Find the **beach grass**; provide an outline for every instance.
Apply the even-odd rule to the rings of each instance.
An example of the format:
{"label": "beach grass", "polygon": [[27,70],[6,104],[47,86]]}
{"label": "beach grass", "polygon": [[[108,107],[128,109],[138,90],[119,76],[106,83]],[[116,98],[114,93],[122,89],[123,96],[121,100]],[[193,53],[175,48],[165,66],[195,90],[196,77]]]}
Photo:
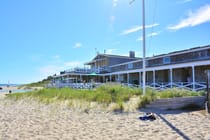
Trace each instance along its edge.
{"label": "beach grass", "polygon": [[172,88],[170,89],[168,89],[156,92],[156,97],[159,98],[170,98],[179,97],[194,96],[203,96],[205,95],[205,91],[197,91],[199,92],[184,89]]}
{"label": "beach grass", "polygon": [[40,102],[48,104],[53,103],[59,103],[64,104],[71,107],[82,108],[90,109],[95,107],[100,106],[104,107],[111,111],[115,110],[132,111],[145,106],[145,105],[158,98],[170,98],[175,97],[192,96],[196,96],[203,95],[205,92],[197,92],[174,88],[169,90],[157,91],[153,89],[149,88],[146,89],[146,94],[143,96],[141,88],[133,88],[125,86],[119,85],[103,85],[95,89],[82,89],[60,88],[45,88],[40,90],[22,93],[18,93],[10,94],[5,98],[7,98],[15,100],[19,100],[25,98],[34,98]]}

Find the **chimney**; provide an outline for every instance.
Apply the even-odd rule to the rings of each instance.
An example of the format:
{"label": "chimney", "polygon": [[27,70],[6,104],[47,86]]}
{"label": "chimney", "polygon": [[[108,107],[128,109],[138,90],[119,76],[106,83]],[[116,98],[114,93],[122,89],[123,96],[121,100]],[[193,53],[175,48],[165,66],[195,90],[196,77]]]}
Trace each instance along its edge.
{"label": "chimney", "polygon": [[129,51],[129,57],[131,58],[135,58],[135,52],[133,51]]}

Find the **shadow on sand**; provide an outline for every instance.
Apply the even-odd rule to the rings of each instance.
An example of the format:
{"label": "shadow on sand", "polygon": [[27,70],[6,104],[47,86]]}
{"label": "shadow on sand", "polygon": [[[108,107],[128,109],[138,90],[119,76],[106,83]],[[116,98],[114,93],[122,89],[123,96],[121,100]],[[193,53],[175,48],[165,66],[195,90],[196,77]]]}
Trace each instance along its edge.
{"label": "shadow on sand", "polygon": [[[169,127],[178,134],[181,135],[179,136],[186,140],[190,140],[191,139],[178,128],[175,126],[163,116],[166,114],[179,114],[189,112],[195,111],[199,111],[199,109],[193,110],[167,110],[151,109],[146,109],[144,108],[139,110],[142,112],[146,112],[144,113],[150,112],[155,113],[162,121],[166,123],[168,127]],[[201,108],[200,110],[202,110]]]}

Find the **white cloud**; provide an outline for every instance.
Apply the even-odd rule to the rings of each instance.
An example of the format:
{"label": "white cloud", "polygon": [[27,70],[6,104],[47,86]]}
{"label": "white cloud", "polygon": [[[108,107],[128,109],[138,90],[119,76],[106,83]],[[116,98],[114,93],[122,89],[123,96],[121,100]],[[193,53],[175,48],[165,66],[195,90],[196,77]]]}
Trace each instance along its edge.
{"label": "white cloud", "polygon": [[159,33],[158,32],[155,32],[148,34],[147,37],[157,36]]}
{"label": "white cloud", "polygon": [[210,5],[206,5],[202,7],[201,7],[195,11],[193,12],[189,12],[188,16],[186,18],[182,20],[177,24],[173,26],[168,27],[168,29],[173,30],[178,30],[183,28],[196,26],[201,24],[203,23],[210,22]]}
{"label": "white cloud", "polygon": [[131,28],[123,31],[121,34],[122,35],[126,35],[131,33],[136,32],[142,29],[142,26],[135,26]]}
{"label": "white cloud", "polygon": [[82,43],[78,42],[76,43],[75,43],[73,48],[81,48],[82,47]]}
{"label": "white cloud", "polygon": [[160,25],[157,23],[153,23],[155,24],[146,25],[145,28],[150,28]]}
{"label": "white cloud", "polygon": [[[151,37],[156,36],[160,34],[159,32],[154,32],[149,34],[145,37]],[[137,38],[136,41],[142,41],[143,39],[142,35],[141,37]]]}
{"label": "white cloud", "polygon": [[[121,34],[121,35],[125,35],[136,32],[140,30],[142,30],[142,26],[135,26],[131,28],[123,31]],[[145,28],[150,28],[160,25],[157,23],[153,23],[155,24],[146,25]]]}

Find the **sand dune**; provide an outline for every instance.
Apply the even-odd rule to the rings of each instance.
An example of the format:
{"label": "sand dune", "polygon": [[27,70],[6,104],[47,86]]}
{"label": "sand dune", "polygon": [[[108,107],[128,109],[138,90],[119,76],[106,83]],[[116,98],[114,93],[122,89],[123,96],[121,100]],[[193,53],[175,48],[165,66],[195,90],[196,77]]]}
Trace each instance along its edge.
{"label": "sand dune", "polygon": [[97,139],[102,140],[116,139],[114,140],[129,140],[154,139],[158,140],[167,139],[190,139],[199,140],[203,139],[207,140],[210,139],[210,118],[197,112],[190,112],[186,113],[180,112],[166,112],[156,111],[158,119],[154,121],[143,121],[139,120],[139,116],[142,116],[146,110],[138,111],[130,113],[118,113],[90,110],[89,112],[75,109],[70,109],[64,106],[56,105],[46,105],[38,103],[32,100],[13,101],[4,99],[0,99],[0,139],[6,140],[23,139],[51,139],[49,140],[63,139],[82,140],[80,139],[91,140]]}

